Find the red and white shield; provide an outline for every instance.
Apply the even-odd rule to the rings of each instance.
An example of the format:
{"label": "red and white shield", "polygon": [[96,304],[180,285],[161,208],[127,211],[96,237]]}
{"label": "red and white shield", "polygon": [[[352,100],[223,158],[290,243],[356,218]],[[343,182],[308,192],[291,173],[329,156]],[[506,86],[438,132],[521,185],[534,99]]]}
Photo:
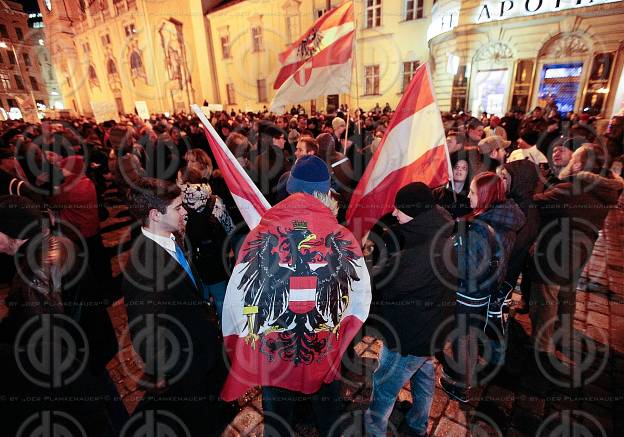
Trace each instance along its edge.
{"label": "red and white shield", "polygon": [[312,311],[315,307],[315,302],[317,283],[317,276],[306,276],[302,277],[290,276],[290,289],[289,302],[288,306],[291,311],[297,314],[304,314]]}
{"label": "red and white shield", "polygon": [[310,79],[313,67],[312,65],[312,61],[308,60],[296,71],[293,77],[296,83],[301,86],[305,86]]}

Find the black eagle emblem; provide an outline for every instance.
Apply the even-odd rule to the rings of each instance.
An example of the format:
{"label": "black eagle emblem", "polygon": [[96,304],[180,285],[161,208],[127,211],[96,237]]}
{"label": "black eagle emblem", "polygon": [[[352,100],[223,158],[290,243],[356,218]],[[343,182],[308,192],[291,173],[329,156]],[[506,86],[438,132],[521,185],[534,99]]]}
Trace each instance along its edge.
{"label": "black eagle emblem", "polygon": [[[321,359],[326,353],[327,337],[321,339],[318,334],[326,330],[337,336],[342,316],[348,305],[352,281],[359,281],[356,269],[357,254],[351,250],[352,241],[343,238],[342,232],[332,232],[320,239],[308,229],[306,221],[293,221],[293,227],[282,231],[278,226],[277,233],[260,232],[255,240],[251,241],[242,261],[248,263],[237,288],[243,292],[244,307],[243,312],[247,318],[245,327],[248,333],[245,340],[254,348],[259,339],[261,352],[271,360],[277,356],[282,359],[310,365],[315,359]],[[265,336],[276,331],[278,336]],[[287,254],[280,258],[280,252]]]}
{"label": "black eagle emblem", "polygon": [[297,50],[298,57],[302,60],[306,60],[311,57],[318,52],[322,38],[322,33],[315,26],[307,36],[302,39]]}

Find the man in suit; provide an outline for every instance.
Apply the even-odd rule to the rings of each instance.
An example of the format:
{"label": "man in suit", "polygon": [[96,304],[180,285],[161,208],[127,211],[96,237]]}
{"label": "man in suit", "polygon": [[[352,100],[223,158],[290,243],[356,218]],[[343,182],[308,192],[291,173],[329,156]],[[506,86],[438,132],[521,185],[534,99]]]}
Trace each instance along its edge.
{"label": "man in suit", "polygon": [[177,422],[182,435],[216,435],[217,395],[223,378],[218,375],[223,367],[219,366],[220,354],[216,326],[201,295],[200,277],[174,235],[184,228],[186,211],[182,205],[183,195],[175,184],[159,179],[145,178],[138,182],[129,194],[129,210],[141,225],[141,233],[133,244],[129,260],[124,270],[122,285],[128,317],[128,324],[133,346],[144,362],[144,374],[139,382],[147,393],[134,414],[142,416],[136,426],[148,417],[156,421],[160,419]]}

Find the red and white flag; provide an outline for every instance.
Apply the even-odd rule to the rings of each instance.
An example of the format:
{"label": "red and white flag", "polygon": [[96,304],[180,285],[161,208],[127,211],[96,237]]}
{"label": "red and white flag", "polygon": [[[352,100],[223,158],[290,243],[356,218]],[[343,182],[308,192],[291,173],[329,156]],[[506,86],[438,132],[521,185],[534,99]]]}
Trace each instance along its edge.
{"label": "red and white flag", "polygon": [[427,63],[423,64],[416,70],[413,78],[399,103],[382,139],[352,196],[347,213],[347,226],[360,241],[380,218],[393,210],[395,196],[398,190],[409,183],[419,181],[433,187],[447,183],[449,174],[445,135],[440,113],[435,99]]}
{"label": "red and white flag", "polygon": [[353,46],[355,35],[355,28],[353,8],[353,2],[349,1],[329,11],[322,16],[296,41],[287,49],[278,56],[283,68],[278,72],[274,85],[274,89],[278,90],[271,103],[270,110],[274,112],[282,112],[286,105],[312,99],[322,95],[345,93],[350,92]]}
{"label": "red and white flag", "polygon": [[196,105],[192,105],[193,110],[204,125],[206,136],[214,156],[221,171],[227,186],[243,218],[250,229],[254,229],[260,221],[261,217],[271,206],[263,195],[219,136],[201,109]]}
{"label": "red and white flag", "polygon": [[262,218],[260,224],[247,235],[239,251],[239,256],[228,283],[222,315],[222,328],[224,343],[231,365],[221,396],[227,401],[238,399],[251,387],[260,386],[279,387],[308,394],[318,391],[322,384],[331,382],[338,378],[343,354],[368,317],[371,300],[371,286],[369,274],[358,242],[348,230],[339,224],[332,212],[316,198],[304,193],[295,193],[271,208]]}

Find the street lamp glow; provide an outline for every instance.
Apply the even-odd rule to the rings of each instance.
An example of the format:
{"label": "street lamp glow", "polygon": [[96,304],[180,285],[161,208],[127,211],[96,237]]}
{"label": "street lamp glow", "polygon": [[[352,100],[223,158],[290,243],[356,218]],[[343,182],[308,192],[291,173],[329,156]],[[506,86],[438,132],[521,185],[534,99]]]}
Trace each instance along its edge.
{"label": "street lamp glow", "polygon": [[44,41],[43,39],[39,39],[39,41],[38,39],[39,45],[44,46]]}

